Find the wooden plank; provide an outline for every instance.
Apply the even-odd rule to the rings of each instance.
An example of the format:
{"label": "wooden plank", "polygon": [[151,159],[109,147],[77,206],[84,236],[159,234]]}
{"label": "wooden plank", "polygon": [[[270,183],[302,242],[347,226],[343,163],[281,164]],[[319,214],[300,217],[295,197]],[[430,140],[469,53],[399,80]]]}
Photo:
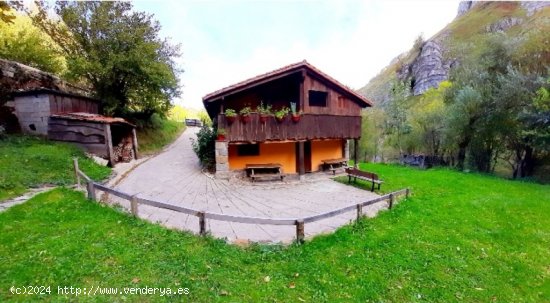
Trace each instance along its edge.
{"label": "wooden plank", "polygon": [[340,116],[325,114],[321,115],[307,114],[303,114],[300,121],[295,123],[288,117],[281,123],[272,118],[264,123],[260,122],[258,114],[254,113],[250,115],[252,120],[245,124],[238,120],[231,124],[228,124],[224,115],[219,115],[218,118],[220,126],[226,129],[227,133],[226,138],[232,142],[257,142],[287,140],[294,140],[331,139],[354,138],[360,137],[360,132],[361,116]]}
{"label": "wooden plank", "polygon": [[116,163],[114,156],[112,141],[111,131],[110,124],[105,124],[103,125],[105,132],[105,143],[107,151],[107,155],[111,166],[113,167],[117,164]]}
{"label": "wooden plank", "polygon": [[100,190],[116,196],[129,201],[132,199],[132,195],[113,189],[105,186],[98,183],[94,183],[95,188],[98,190]]}
{"label": "wooden plank", "polygon": [[209,213],[205,213],[206,218],[213,219],[221,221],[226,221],[239,223],[252,224],[280,225],[294,225],[297,219],[295,218],[264,218],[258,217],[238,216],[222,214]]}
{"label": "wooden plank", "polygon": [[133,216],[138,217],[139,213],[138,212],[138,201],[136,196],[135,195],[131,197],[130,202],[131,212]]}
{"label": "wooden plank", "polygon": [[135,128],[132,128],[132,140],[134,152],[135,159],[137,160],[139,157],[138,150],[139,152],[136,130]]}
{"label": "wooden plank", "polygon": [[200,211],[199,213],[198,211],[199,225],[199,234],[203,236],[206,235],[206,222],[205,213],[204,211]]}
{"label": "wooden plank", "polygon": [[305,175],[305,145],[304,141],[301,141],[297,143],[298,145],[298,152],[299,170],[299,175]]}
{"label": "wooden plank", "polygon": [[96,196],[95,191],[94,182],[90,180],[90,181],[87,182],[87,195],[88,199],[95,201],[96,200]]}
{"label": "wooden plank", "polygon": [[63,125],[55,123],[48,123],[48,131],[51,132],[73,132],[82,134],[86,136],[93,135],[99,135],[104,136],[103,129],[104,128],[99,128],[91,127],[83,125]]}
{"label": "wooden plank", "polygon": [[58,141],[73,142],[87,144],[105,144],[105,138],[101,135],[95,135],[97,134],[89,135],[85,135],[79,132],[67,131],[62,132],[48,131],[48,139]]}
{"label": "wooden plank", "polygon": [[324,213],[307,217],[303,219],[305,223],[309,223],[317,221],[335,216],[349,211],[357,208],[359,204],[363,207],[383,201],[387,200],[391,197],[399,195],[403,195],[406,191],[406,188],[380,197],[356,204],[351,205],[347,206],[334,210]]}
{"label": "wooden plank", "polygon": [[77,172],[79,175],[81,177],[86,180],[87,183],[91,181],[91,180],[87,175],[82,172],[83,171],[78,170]]}
{"label": "wooden plank", "polygon": [[354,138],[354,167],[358,168],[358,139],[356,138]]}
{"label": "wooden plank", "polygon": [[86,122],[87,121],[77,120],[72,120],[55,117],[50,117],[49,119],[49,123],[50,125],[71,126],[78,126],[92,128],[103,132],[103,128],[101,123]]}
{"label": "wooden plank", "polygon": [[277,163],[267,163],[265,164],[246,164],[246,169],[259,169],[257,168],[264,169],[274,169],[281,168],[282,166],[281,164]]}
{"label": "wooden plank", "polygon": [[300,219],[295,221],[296,229],[296,239],[297,243],[301,244],[302,243],[305,241],[305,221]]}
{"label": "wooden plank", "polygon": [[165,209],[171,210],[195,216],[198,216],[199,211],[194,209],[187,208],[169,204],[164,203],[147,199],[137,197],[138,204],[142,204],[160,208]]}
{"label": "wooden plank", "polygon": [[352,210],[356,209],[356,204],[352,204],[354,205],[351,205],[334,210],[324,213],[307,217],[303,219],[305,223],[309,223],[317,221],[335,216],[349,211]]}

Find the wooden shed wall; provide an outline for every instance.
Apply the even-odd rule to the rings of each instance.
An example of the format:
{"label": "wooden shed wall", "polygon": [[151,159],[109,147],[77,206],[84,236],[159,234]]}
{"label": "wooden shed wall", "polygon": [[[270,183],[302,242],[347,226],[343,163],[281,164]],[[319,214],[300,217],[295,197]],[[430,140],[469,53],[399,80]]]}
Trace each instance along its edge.
{"label": "wooden shed wall", "polygon": [[52,140],[68,142],[74,143],[82,147],[89,152],[105,158],[109,157],[109,151],[105,136],[105,127],[109,126],[106,124],[64,119],[60,118],[50,117],[48,131],[48,138]]}
{"label": "wooden shed wall", "polygon": [[57,95],[49,94],[50,102],[50,114],[64,113],[77,112],[81,112],[97,114],[99,113],[99,107],[98,102],[82,98],[66,96]]}

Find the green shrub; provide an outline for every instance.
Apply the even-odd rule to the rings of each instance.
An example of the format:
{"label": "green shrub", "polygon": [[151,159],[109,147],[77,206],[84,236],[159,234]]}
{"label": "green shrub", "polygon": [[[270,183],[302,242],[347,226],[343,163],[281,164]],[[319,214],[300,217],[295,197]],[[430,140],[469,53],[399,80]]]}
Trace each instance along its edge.
{"label": "green shrub", "polygon": [[195,152],[200,160],[202,167],[210,171],[215,171],[215,141],[217,136],[217,132],[216,130],[205,125],[201,128],[197,134],[197,139],[192,142],[194,152]]}

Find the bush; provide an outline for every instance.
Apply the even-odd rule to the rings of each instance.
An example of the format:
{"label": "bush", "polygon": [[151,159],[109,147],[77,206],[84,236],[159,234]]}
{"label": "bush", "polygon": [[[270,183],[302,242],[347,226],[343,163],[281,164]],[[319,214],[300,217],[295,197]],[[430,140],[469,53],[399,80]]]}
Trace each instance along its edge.
{"label": "bush", "polygon": [[197,134],[197,139],[192,142],[194,152],[197,154],[201,163],[202,167],[212,172],[215,170],[215,142],[217,135],[217,131],[214,129],[204,125]]}

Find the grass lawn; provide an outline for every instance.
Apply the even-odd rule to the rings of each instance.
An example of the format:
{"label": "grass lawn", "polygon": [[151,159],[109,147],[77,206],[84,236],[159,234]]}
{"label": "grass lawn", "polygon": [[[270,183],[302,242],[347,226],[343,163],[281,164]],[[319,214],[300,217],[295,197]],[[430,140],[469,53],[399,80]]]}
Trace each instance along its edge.
{"label": "grass lawn", "polygon": [[162,122],[161,127],[154,129],[148,128],[142,129],[138,129],[137,133],[139,148],[139,153],[142,155],[147,155],[154,154],[161,151],[165,146],[173,142],[185,129],[185,125],[181,122],[170,120],[161,120]]}
{"label": "grass lawn", "polygon": [[58,185],[66,185],[74,183],[74,174],[72,168],[72,157],[78,157],[81,169],[89,176],[95,180],[101,180],[109,176],[111,169],[96,164],[87,158],[82,151],[73,145],[26,136],[10,136],[4,140],[0,140],[0,201],[8,199],[19,195],[25,192],[29,187],[36,187],[49,184]]}
{"label": "grass lawn", "polygon": [[[335,234],[318,237],[301,246],[254,246],[243,249],[213,239],[197,237],[144,222],[105,206],[86,201],[81,193],[60,189],[39,195],[26,203],[12,208],[0,215],[0,301],[30,300],[71,301],[85,299],[69,295],[57,296],[57,286],[92,287],[187,287],[190,293],[186,296],[128,295],[86,297],[85,301],[117,301],[150,302],[156,301],[229,302],[548,302],[550,297],[550,186],[509,181],[493,177],[438,169],[423,171],[404,167],[368,164],[361,167],[376,172],[385,180],[383,188],[386,192],[406,187],[412,187],[413,196],[390,211],[382,212],[375,219],[363,219],[357,224],[341,228]],[[12,286],[47,285],[52,287],[52,295],[40,296],[12,295],[8,289]]]}

